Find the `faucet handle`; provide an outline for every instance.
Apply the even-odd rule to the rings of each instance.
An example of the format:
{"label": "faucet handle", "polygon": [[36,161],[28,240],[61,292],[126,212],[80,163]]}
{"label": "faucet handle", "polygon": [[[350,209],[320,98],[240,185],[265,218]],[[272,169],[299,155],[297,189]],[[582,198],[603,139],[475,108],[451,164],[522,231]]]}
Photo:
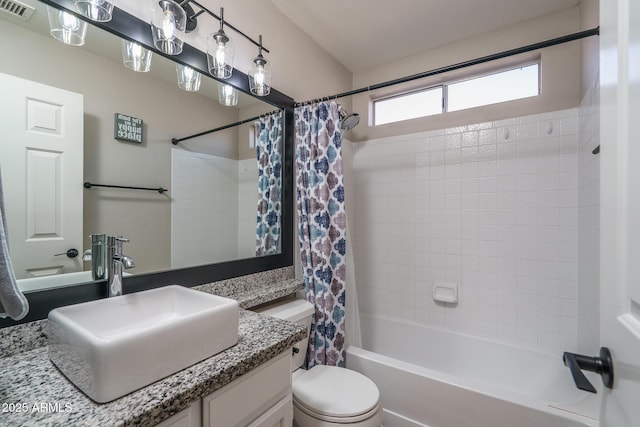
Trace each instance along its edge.
{"label": "faucet handle", "polygon": [[596,390],[583,373],[582,370],[594,372],[601,375],[604,386],[608,388],[612,388],[614,379],[612,358],[608,348],[602,347],[599,352],[599,356],[592,357],[566,352],[563,355],[563,361],[565,365],[569,367],[575,383],[578,388],[596,394]]}
{"label": "faucet handle", "polygon": [[131,241],[127,238],[125,238],[121,236],[116,236],[116,241],[123,242],[129,242]]}

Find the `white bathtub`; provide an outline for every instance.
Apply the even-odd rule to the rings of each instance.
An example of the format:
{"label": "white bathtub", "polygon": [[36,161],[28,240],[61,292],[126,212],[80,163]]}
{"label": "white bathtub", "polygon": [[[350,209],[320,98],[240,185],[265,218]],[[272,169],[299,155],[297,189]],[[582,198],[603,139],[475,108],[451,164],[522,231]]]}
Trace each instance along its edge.
{"label": "white bathtub", "polygon": [[412,427],[417,426],[442,427],[598,427],[597,421],[601,383],[599,376],[587,375],[599,392],[598,396],[576,389],[568,370],[563,364],[561,355],[549,355],[460,334],[426,327],[417,324],[370,316],[361,316],[363,349],[352,346],[347,349],[347,367],[365,374],[378,385],[385,414],[384,427]]}

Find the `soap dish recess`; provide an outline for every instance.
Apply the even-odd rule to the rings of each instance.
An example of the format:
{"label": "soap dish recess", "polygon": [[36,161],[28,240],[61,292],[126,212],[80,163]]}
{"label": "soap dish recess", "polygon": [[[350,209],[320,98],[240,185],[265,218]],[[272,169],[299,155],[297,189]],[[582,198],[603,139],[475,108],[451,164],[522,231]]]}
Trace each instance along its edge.
{"label": "soap dish recess", "polygon": [[447,303],[458,303],[458,284],[456,283],[435,282],[433,285],[433,299],[438,302]]}

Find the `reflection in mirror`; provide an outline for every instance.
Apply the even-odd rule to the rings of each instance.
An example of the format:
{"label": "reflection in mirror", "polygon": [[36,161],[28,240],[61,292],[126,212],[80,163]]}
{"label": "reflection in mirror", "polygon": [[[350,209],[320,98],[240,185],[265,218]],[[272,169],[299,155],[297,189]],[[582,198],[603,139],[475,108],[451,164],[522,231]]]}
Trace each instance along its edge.
{"label": "reflection in mirror", "polygon": [[[8,102],[9,96],[3,96],[0,124],[5,132],[0,149],[0,169],[3,177],[12,258],[18,279],[90,271],[90,263],[81,261],[83,252],[90,247],[89,234],[122,235],[131,240],[126,251],[137,262],[132,274],[137,274],[279,253],[281,247],[282,113],[271,114],[273,106],[241,93],[236,107],[222,106],[218,101],[218,85],[214,79],[202,75],[200,90],[192,93],[178,88],[175,62],[153,54],[150,72],[135,72],[123,65],[121,40],[110,34],[90,25],[82,48],[66,45],[49,36],[46,7],[36,0],[25,0],[37,10],[27,22],[0,14],[0,38],[13,41],[0,45],[0,74],[18,77],[30,102],[26,113],[35,126],[20,134],[6,131],[24,118],[7,113],[26,110]],[[118,116],[142,120],[142,142],[117,139]],[[256,116],[261,119],[171,145],[171,138],[180,138]],[[84,181],[101,184],[169,189],[166,193],[95,187],[83,190]],[[27,163],[9,160],[16,141],[24,144],[17,153],[28,152]],[[75,138],[75,146],[55,145],[69,137]],[[86,275],[70,276],[70,283],[83,282]],[[68,257],[66,252],[76,248],[80,256]],[[44,140],[30,143],[33,135]],[[58,277],[56,286],[65,282]]]}

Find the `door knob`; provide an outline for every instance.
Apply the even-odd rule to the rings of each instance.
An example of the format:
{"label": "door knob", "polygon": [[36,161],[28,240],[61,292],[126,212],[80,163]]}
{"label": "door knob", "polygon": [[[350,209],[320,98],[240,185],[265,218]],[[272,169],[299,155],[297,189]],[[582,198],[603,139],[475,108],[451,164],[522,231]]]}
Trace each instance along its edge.
{"label": "door knob", "polygon": [[65,255],[69,258],[73,258],[77,257],[79,253],[77,249],[72,248],[63,253],[56,254],[53,256],[60,256]]}

